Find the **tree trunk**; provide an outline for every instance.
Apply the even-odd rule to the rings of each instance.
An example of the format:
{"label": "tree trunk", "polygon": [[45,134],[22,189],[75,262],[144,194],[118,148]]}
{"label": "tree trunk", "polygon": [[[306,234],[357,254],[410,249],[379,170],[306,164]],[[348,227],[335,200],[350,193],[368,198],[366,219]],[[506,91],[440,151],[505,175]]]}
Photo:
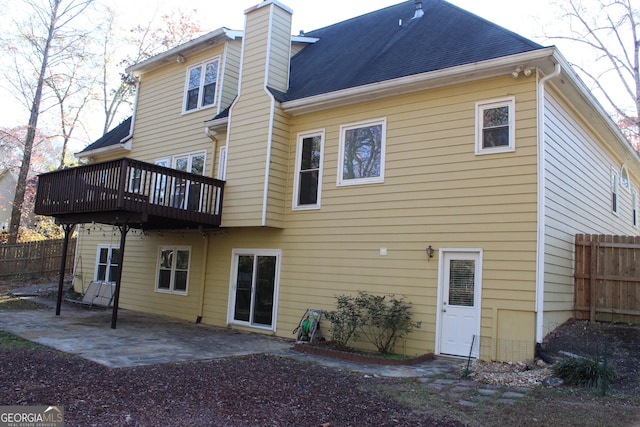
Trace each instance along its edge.
{"label": "tree trunk", "polygon": [[8,244],[15,244],[18,238],[27,181],[37,126],[42,95],[46,72],[48,67],[49,53],[56,29],[58,16],[58,9],[62,0],[53,0],[47,39],[43,47],[41,67],[31,109],[24,145],[24,151],[23,158],[18,178],[12,210]]}

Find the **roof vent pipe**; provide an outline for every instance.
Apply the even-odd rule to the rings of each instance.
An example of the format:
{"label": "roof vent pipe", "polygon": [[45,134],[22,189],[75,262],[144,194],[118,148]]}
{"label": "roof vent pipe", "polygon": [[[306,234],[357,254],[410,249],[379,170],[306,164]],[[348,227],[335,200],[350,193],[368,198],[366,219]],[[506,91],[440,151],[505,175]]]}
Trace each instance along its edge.
{"label": "roof vent pipe", "polygon": [[420,18],[424,15],[424,12],[422,6],[422,1],[420,0],[415,0],[415,9],[416,7],[415,13],[413,19]]}

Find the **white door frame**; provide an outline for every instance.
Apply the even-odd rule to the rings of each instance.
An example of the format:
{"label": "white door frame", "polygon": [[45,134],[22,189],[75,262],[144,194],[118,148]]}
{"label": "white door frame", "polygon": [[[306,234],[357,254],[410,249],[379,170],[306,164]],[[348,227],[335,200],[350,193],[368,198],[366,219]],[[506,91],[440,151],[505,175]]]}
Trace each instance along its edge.
{"label": "white door frame", "polygon": [[[483,251],[481,248],[440,248],[438,259],[438,280],[436,316],[435,354],[441,354],[442,324],[443,305],[444,299],[443,290],[444,288],[445,254],[456,253],[476,254],[478,256],[477,275],[477,281],[478,285],[474,289],[474,297],[476,302],[477,322],[477,326],[474,334],[478,337],[480,336],[482,291]],[[479,345],[474,344],[474,348],[478,349],[471,356],[477,358],[479,355]]]}
{"label": "white door frame", "polygon": [[[232,249],[232,253],[230,277],[230,283],[228,299],[227,316],[227,325],[236,325],[276,332],[278,313],[279,291],[280,273],[282,254],[282,249]],[[272,325],[262,325],[254,323],[242,321],[234,319],[236,297],[237,275],[239,256],[251,256],[255,257],[262,256],[271,256],[276,258],[276,267],[274,281],[273,301],[272,314]],[[253,286],[256,284],[252,284],[252,298],[255,297]],[[256,272],[254,270],[254,277]]]}

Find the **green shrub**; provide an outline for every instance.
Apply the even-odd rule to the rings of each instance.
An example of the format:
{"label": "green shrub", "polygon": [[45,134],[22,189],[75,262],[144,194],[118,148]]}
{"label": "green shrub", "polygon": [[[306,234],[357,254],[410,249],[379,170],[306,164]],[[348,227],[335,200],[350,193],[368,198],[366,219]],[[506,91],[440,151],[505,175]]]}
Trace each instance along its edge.
{"label": "green shrub", "polygon": [[336,296],[337,302],[337,306],[336,310],[324,312],[324,317],[330,321],[332,325],[330,331],[331,339],[338,348],[346,349],[350,341],[358,338],[357,328],[362,316],[360,307],[356,306],[353,297],[345,295]]}
{"label": "green shrub", "polygon": [[378,352],[385,354],[389,354],[393,352],[398,341],[409,333],[413,327],[410,310],[412,306],[403,299],[397,299],[393,296],[381,296],[371,295],[365,292],[359,292],[357,297],[342,295],[337,297],[337,309],[326,313],[325,317],[332,323],[331,332],[331,338],[338,347],[347,347],[350,340],[358,338],[362,335],[377,348]]}
{"label": "green shrub", "polygon": [[556,376],[563,379],[567,384],[591,387],[601,387],[616,377],[615,371],[611,366],[604,363],[597,358],[591,358],[582,357],[578,358],[569,358],[560,360],[553,365],[552,370]]}

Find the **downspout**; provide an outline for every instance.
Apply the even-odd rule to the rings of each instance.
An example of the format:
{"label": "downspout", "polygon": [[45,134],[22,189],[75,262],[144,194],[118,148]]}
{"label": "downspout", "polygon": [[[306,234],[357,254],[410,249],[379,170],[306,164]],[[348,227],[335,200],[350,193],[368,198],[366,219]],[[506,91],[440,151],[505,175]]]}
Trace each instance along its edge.
{"label": "downspout", "polygon": [[261,226],[266,226],[267,216],[268,193],[269,187],[270,167],[272,151],[274,119],[275,113],[275,98],[270,92],[267,87],[269,79],[269,72],[271,56],[271,46],[273,38],[273,34],[274,6],[271,4],[269,20],[269,37],[267,43],[267,53],[265,65],[265,77],[263,89],[269,98],[271,103],[268,131],[267,150],[266,160],[263,199],[263,206],[261,222]]}
{"label": "downspout", "polygon": [[546,177],[546,160],[545,131],[546,127],[545,120],[545,85],[547,81],[560,75],[562,69],[559,63],[556,63],[554,71],[548,75],[539,80],[537,86],[537,97],[538,101],[537,110],[537,135],[538,157],[538,203],[536,263],[536,300],[535,304],[536,318],[536,343],[541,344],[544,337],[544,300],[545,286],[544,282],[545,270],[545,239],[546,217],[546,193],[545,189]]}
{"label": "downspout", "polygon": [[207,232],[203,232],[203,252],[201,277],[200,284],[201,288],[198,315],[196,319],[196,325],[201,323],[204,311],[205,291],[206,281],[208,252],[209,250],[209,236]]}

